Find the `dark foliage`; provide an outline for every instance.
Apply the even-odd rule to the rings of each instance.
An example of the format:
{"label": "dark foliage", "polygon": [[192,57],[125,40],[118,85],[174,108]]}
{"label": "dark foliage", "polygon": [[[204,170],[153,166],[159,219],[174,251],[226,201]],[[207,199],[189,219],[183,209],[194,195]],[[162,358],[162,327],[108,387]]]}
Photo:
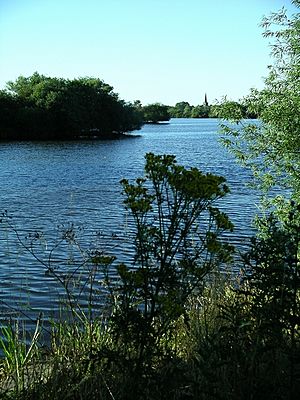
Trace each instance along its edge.
{"label": "dark foliage", "polygon": [[157,123],[170,120],[169,107],[165,105],[163,105],[159,103],[153,103],[155,104],[151,104],[141,107],[141,111],[143,115],[143,119],[145,123]]}
{"label": "dark foliage", "polygon": [[48,77],[35,73],[30,77],[26,78],[21,76],[14,82],[9,82],[6,90],[0,91],[0,140],[55,140],[85,138],[112,138],[129,131],[140,129],[142,122],[141,113],[130,103],[126,103],[113,92],[113,88],[99,79],[91,78],[82,78],[70,80]]}

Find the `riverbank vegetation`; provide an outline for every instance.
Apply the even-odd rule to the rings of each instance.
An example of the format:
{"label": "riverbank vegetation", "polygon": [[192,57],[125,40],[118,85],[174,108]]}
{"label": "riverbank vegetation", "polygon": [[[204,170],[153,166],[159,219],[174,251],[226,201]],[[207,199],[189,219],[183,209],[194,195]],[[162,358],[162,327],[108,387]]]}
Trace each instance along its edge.
{"label": "riverbank vegetation", "polygon": [[29,77],[20,76],[15,82],[8,82],[6,90],[0,90],[0,140],[65,140],[85,138],[115,138],[124,133],[138,129],[142,126],[142,116],[131,103],[127,103],[119,98],[111,86],[99,79],[93,78],[82,78],[70,80],[59,78],[53,78],[35,73]]}
{"label": "riverbank vegetation", "polygon": [[[61,242],[78,250],[79,259],[65,264],[67,271],[53,262],[54,251],[50,248],[44,258],[38,257],[46,271],[65,291],[67,319],[53,321],[49,328],[38,316],[35,332],[29,337],[23,333],[20,325],[8,322],[2,329],[0,345],[4,354],[0,364],[1,397],[5,399],[149,399],[251,400],[262,399],[293,400],[298,398],[300,386],[300,265],[299,92],[299,66],[300,42],[299,13],[288,19],[283,11],[263,21],[267,36],[274,39],[274,61],[263,92],[252,91],[246,101],[261,118],[262,125],[243,124],[240,108],[231,102],[225,102],[220,110],[220,116],[231,122],[223,126],[224,142],[245,166],[252,169],[255,180],[266,194],[263,205],[266,216],[258,220],[258,234],[250,240],[248,250],[239,253],[229,244],[226,233],[233,229],[230,218],[218,208],[218,201],[230,194],[224,178],[178,165],[174,156],[146,154],[145,176],[133,182],[122,180],[124,204],[135,226],[132,238],[136,254],[131,265],[126,265],[98,247],[86,249],[78,245],[75,229],[66,229],[61,236]],[[42,235],[36,232],[28,236],[29,244],[18,237],[32,256],[36,257]],[[14,231],[14,226],[5,212],[0,222]],[[270,190],[275,186],[287,189],[275,198]],[[77,295],[78,286],[85,291],[84,304]],[[48,334],[48,344],[42,339]],[[271,31],[275,23],[277,31]],[[231,125],[237,122],[237,130]]]}
{"label": "riverbank vegetation", "polygon": [[139,110],[143,117],[143,122],[146,123],[153,123],[166,122],[170,120],[171,116],[169,112],[169,107],[160,103],[156,103],[150,104],[143,106],[139,102],[135,102],[135,105],[137,105]]}
{"label": "riverbank vegetation", "polygon": [[[228,101],[224,98],[220,103],[216,102],[213,104],[208,104],[207,100],[202,104],[194,106],[189,104],[189,102],[184,101],[177,103],[173,107],[169,107],[169,113],[172,118],[218,118],[223,102]],[[258,114],[250,109],[249,108],[246,102],[240,101],[241,102],[234,101],[230,101],[234,107],[239,109],[243,119],[254,119],[258,118]]]}
{"label": "riverbank vegetation", "polygon": [[[300,202],[300,121],[299,117],[300,111],[300,23],[299,12],[291,17],[287,16],[284,9],[268,18],[264,18],[261,25],[264,29],[264,36],[271,41],[272,54],[274,62],[269,68],[269,74],[265,80],[264,90],[252,90],[245,100],[251,110],[259,115],[260,124],[244,123],[241,111],[234,103],[225,101],[219,111],[219,117],[224,118],[223,129],[223,143],[236,157],[239,162],[252,171],[255,185],[265,193],[264,206],[274,208],[281,219],[288,218],[289,212],[288,201],[292,197],[296,202]],[[299,9],[300,5],[298,0],[293,2]],[[273,195],[279,191],[281,195]]]}
{"label": "riverbank vegetation", "polygon": [[[138,100],[133,103],[127,103],[119,98],[111,86],[96,78],[80,78],[71,80],[44,76],[36,72],[30,77],[21,76],[14,82],[8,82],[5,90],[0,90],[0,140],[71,140],[84,138],[101,139],[110,139],[124,137],[124,133],[138,130],[146,123],[158,123],[168,121],[172,118],[201,118],[218,117],[220,104],[192,106],[187,102],[181,102],[172,107],[158,103],[143,105]],[[250,113],[245,105],[233,102],[241,111],[243,118],[256,117],[254,113]]]}
{"label": "riverbank vegetation", "polygon": [[[112,86],[97,78],[80,78],[71,80],[44,76],[36,72],[31,76],[27,77],[21,76],[14,82],[8,82],[5,90],[0,90],[0,140],[69,140],[86,138],[99,139],[107,139],[120,138],[126,133],[140,129],[144,123],[158,123],[168,121],[172,118],[214,118],[219,117],[222,104],[209,105],[207,101],[201,105],[193,106],[184,101],[177,103],[174,107],[158,103],[143,105],[138,100],[133,103],[127,103],[114,92]],[[258,118],[257,110],[249,109],[248,104],[231,101],[232,107],[238,108],[242,118]]]}

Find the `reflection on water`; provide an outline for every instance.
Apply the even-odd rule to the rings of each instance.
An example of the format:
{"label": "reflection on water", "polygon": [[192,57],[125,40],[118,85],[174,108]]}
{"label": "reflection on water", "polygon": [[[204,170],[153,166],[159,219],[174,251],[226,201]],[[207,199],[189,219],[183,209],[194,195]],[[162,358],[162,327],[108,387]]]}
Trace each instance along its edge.
{"label": "reflection on water", "polygon": [[[3,224],[0,229],[0,256],[1,264],[0,277],[1,281],[0,296],[2,303],[2,315],[12,314],[21,307],[24,312],[33,318],[41,311],[48,315],[58,312],[60,288],[47,273],[47,255],[59,238],[58,226],[72,224],[81,229],[78,237],[84,248],[88,249],[94,240],[99,241],[106,250],[116,255],[120,261],[132,258],[132,248],[130,244],[130,227],[122,202],[121,187],[119,183],[122,178],[132,179],[143,174],[144,154],[148,152],[163,154],[175,154],[179,163],[188,167],[195,166],[206,172],[212,172],[226,177],[232,193],[220,203],[220,207],[228,213],[237,227],[232,240],[240,245],[249,237],[251,222],[258,200],[257,196],[246,187],[249,177],[248,172],[236,164],[234,160],[218,142],[218,121],[214,119],[173,119],[169,124],[153,125],[145,125],[136,137],[127,140],[36,143],[38,142],[12,143],[0,143],[0,177],[1,181],[0,204],[0,211],[7,210],[12,217],[10,221],[17,230],[23,241],[28,233],[37,230],[44,232],[44,241],[39,250],[45,259],[45,265],[34,260],[23,246],[18,245],[15,234]],[[70,249],[58,248],[52,255],[56,263],[62,263]]]}

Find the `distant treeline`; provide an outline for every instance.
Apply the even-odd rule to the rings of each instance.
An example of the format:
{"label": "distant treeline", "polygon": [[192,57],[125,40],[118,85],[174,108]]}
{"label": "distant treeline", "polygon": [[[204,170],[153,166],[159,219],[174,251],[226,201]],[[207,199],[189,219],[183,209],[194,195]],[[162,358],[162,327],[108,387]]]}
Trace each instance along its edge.
{"label": "distant treeline", "polygon": [[[169,120],[171,118],[217,118],[221,116],[224,107],[222,103],[210,105],[208,103],[194,106],[185,101],[179,102],[172,106],[165,105],[158,103],[151,104],[144,106],[137,100],[134,104],[138,110],[142,113],[143,121],[146,123],[156,123]],[[238,113],[239,117],[247,119],[248,118],[257,118],[257,114],[250,111],[247,105],[238,102],[230,101],[230,105],[235,108]],[[225,104],[228,104],[227,99]]]}
{"label": "distant treeline", "polygon": [[[177,105],[168,108],[171,118],[216,118],[220,116],[220,111],[221,105],[215,104],[211,105],[207,104],[198,105],[194,106],[185,101],[180,102],[175,104]],[[249,111],[247,105],[242,104],[237,102],[231,102],[235,104],[237,108],[239,108],[243,118],[257,118],[257,115]]]}
{"label": "distant treeline", "polygon": [[[85,77],[71,80],[60,78],[47,77],[36,72],[30,77],[21,76],[14,82],[8,82],[6,88],[0,91],[0,140],[65,140],[83,138],[114,138],[131,131],[140,129],[144,123],[157,123],[170,120],[170,118],[207,118],[219,116],[220,105],[209,105],[206,100],[203,105],[194,106],[184,101],[172,106],[156,103],[143,106],[138,100],[133,103],[125,102],[113,91],[113,87],[98,78]],[[247,107],[239,103],[235,104],[243,118],[254,118],[257,116],[248,112]]]}

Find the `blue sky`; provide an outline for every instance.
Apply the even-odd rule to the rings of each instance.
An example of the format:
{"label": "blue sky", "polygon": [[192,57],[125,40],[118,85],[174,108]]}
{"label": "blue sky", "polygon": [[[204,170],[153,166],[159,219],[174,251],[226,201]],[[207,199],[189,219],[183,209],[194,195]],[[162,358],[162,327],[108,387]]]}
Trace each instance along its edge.
{"label": "blue sky", "polygon": [[67,0],[0,0],[0,88],[4,88],[7,81],[14,80],[20,75],[29,76],[35,71],[50,76],[73,78],[81,76],[99,77],[113,86],[115,91],[126,101],[141,100],[143,104],[157,102],[172,105],[179,101],[187,101],[195,105],[203,102],[205,91],[210,102],[225,95],[232,99],[238,99],[246,95],[251,87],[263,88],[262,77],[267,75],[267,66],[270,62],[268,41],[262,38],[262,30],[259,26],[262,17],[285,6],[291,13],[296,11],[289,0]]}

